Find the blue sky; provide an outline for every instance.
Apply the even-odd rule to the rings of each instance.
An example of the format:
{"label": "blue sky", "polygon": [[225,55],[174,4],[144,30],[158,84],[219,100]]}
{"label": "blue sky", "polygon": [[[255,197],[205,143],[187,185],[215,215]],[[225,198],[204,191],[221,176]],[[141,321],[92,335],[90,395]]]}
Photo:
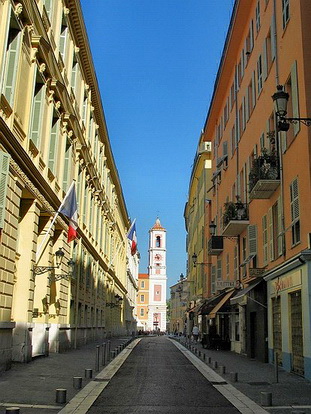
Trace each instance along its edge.
{"label": "blue sky", "polygon": [[235,0],[81,0],[87,30],[101,94],[112,149],[120,177],[129,216],[137,219],[138,247],[141,254],[140,273],[146,273],[148,263],[148,233],[158,215],[167,232],[167,264],[168,286],[174,284],[186,268],[186,257],[185,244],[186,236],[183,214],[188,192],[189,181],[198,140],[206,118],[233,6]]}

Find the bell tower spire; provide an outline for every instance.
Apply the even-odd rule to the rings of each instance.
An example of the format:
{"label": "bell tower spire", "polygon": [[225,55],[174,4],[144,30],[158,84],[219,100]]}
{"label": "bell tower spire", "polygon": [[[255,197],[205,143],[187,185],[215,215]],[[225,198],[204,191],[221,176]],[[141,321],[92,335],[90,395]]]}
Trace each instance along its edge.
{"label": "bell tower spire", "polygon": [[159,330],[165,332],[166,330],[166,286],[167,282],[166,267],[166,229],[162,226],[158,216],[155,223],[149,231],[149,265],[148,269],[149,273],[149,313],[148,322],[150,330]]}

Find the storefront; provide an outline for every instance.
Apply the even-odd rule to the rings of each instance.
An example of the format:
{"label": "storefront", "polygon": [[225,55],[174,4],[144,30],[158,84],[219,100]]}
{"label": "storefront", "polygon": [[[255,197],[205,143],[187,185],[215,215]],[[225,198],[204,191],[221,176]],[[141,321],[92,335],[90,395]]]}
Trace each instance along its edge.
{"label": "storefront", "polygon": [[269,361],[274,362],[277,353],[278,362],[286,371],[295,373],[311,380],[311,332],[310,309],[311,281],[311,250],[304,250],[299,256],[292,259],[276,269],[267,273],[264,278],[267,282],[268,310],[268,335]]}

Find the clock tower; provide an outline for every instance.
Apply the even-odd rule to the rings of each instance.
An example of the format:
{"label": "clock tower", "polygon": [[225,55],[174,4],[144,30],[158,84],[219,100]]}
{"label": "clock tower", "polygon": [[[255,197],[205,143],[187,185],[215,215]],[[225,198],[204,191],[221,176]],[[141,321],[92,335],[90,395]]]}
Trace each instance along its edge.
{"label": "clock tower", "polygon": [[148,326],[149,330],[158,330],[165,332],[166,330],[166,286],[167,282],[166,267],[166,231],[161,224],[158,217],[154,225],[149,231],[149,266],[148,270],[149,274],[149,301]]}

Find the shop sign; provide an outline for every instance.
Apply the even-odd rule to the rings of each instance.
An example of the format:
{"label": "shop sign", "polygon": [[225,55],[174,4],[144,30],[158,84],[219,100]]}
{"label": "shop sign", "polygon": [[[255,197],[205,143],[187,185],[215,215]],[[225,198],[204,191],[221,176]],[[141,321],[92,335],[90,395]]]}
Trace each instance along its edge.
{"label": "shop sign", "polygon": [[278,278],[272,281],[272,290],[271,294],[273,294],[278,295],[280,292],[293,288],[293,287],[301,285],[301,270],[299,270],[295,272]]}
{"label": "shop sign", "polygon": [[237,282],[234,281],[216,281],[216,290],[221,290],[227,288],[231,288],[235,287],[235,283]]}
{"label": "shop sign", "polygon": [[251,268],[250,267],[249,272],[250,277],[258,277],[262,276],[266,269],[264,268]]}

